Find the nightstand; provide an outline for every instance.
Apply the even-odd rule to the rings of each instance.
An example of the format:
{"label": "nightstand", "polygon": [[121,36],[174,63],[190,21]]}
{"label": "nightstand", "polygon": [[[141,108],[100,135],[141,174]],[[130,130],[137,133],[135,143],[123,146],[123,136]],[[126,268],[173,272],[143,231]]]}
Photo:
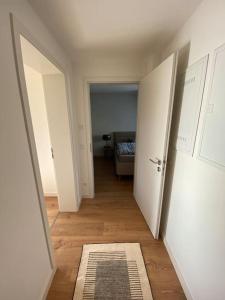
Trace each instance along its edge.
{"label": "nightstand", "polygon": [[114,154],[114,150],[112,146],[104,146],[104,157],[107,158],[113,158]]}

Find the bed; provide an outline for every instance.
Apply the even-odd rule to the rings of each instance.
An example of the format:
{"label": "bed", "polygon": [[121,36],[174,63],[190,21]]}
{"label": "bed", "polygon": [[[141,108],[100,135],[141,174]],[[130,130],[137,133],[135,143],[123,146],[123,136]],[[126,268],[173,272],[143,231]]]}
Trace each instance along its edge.
{"label": "bed", "polygon": [[134,170],[135,148],[135,144],[136,132],[114,132],[113,135],[114,153],[115,161],[115,165],[116,175],[120,176],[127,175],[132,175],[134,174]]}

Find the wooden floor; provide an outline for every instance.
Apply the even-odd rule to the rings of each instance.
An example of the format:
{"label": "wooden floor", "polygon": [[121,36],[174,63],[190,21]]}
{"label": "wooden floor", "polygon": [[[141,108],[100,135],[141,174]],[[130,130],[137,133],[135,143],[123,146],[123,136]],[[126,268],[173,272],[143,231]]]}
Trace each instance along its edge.
{"label": "wooden floor", "polygon": [[51,229],[51,233],[54,247],[56,263],[58,268],[56,273],[47,298],[49,300],[72,300],[73,296],[76,278],[82,251],[82,245],[86,243],[102,243],[125,242],[139,242],[141,245],[154,299],[155,300],[177,300],[186,299],[179,282],[164,245],[161,240],[158,241],[154,240],[132,195],[132,180],[125,178],[120,180],[115,177],[113,163],[110,161],[104,161],[98,158],[95,162],[95,172],[96,194],[95,199],[84,199],[78,213],[59,213]]}
{"label": "wooden floor", "polygon": [[57,217],[59,212],[58,201],[57,197],[45,197],[45,200],[47,212],[48,221],[50,228],[53,225]]}

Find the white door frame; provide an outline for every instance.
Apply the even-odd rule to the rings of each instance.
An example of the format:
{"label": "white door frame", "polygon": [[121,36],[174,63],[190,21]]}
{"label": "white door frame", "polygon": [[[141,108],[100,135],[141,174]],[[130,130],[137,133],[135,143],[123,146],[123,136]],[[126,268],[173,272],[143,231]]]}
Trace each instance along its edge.
{"label": "white door frame", "polygon": [[[73,164],[74,171],[75,171],[75,150],[74,146],[75,144],[72,123],[72,108],[69,85],[69,75],[65,69],[48,51],[41,43],[34,38],[31,34],[15,17],[11,12],[10,18],[15,62],[19,88],[22,108],[23,109],[24,119],[27,135],[33,170],[35,180],[39,203],[40,210],[48,251],[50,262],[52,269],[52,278],[53,278],[56,268],[53,252],[48,221],[41,178],[37,153],[34,136],[27,91],[24,71],[22,53],[20,38],[21,35],[25,38],[37,49],[53,64],[64,74],[65,82],[66,93],[68,108],[68,117],[69,121],[70,135],[72,147],[72,153],[74,165]],[[74,179],[75,189],[77,193],[77,189],[78,191],[76,174],[78,173],[74,172],[75,178]],[[77,196],[76,200],[80,199]],[[78,208],[78,202],[77,205]]]}
{"label": "white door frame", "polygon": [[90,85],[93,84],[139,84],[141,77],[139,76],[92,76],[94,77],[90,77],[84,78],[83,84],[84,92],[84,96],[85,102],[84,100],[85,121],[86,143],[87,148],[86,151],[88,166],[88,195],[85,195],[86,198],[94,198],[95,194],[94,185],[94,171],[93,156],[92,133],[91,111],[90,92]]}

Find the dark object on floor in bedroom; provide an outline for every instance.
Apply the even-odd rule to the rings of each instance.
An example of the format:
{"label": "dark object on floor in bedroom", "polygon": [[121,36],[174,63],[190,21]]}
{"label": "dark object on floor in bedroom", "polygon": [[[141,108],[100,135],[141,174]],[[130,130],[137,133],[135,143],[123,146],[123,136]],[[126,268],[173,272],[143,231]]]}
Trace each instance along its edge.
{"label": "dark object on floor in bedroom", "polygon": [[114,150],[112,146],[106,146],[108,145],[104,146],[104,157],[110,159],[112,159],[114,156]]}

